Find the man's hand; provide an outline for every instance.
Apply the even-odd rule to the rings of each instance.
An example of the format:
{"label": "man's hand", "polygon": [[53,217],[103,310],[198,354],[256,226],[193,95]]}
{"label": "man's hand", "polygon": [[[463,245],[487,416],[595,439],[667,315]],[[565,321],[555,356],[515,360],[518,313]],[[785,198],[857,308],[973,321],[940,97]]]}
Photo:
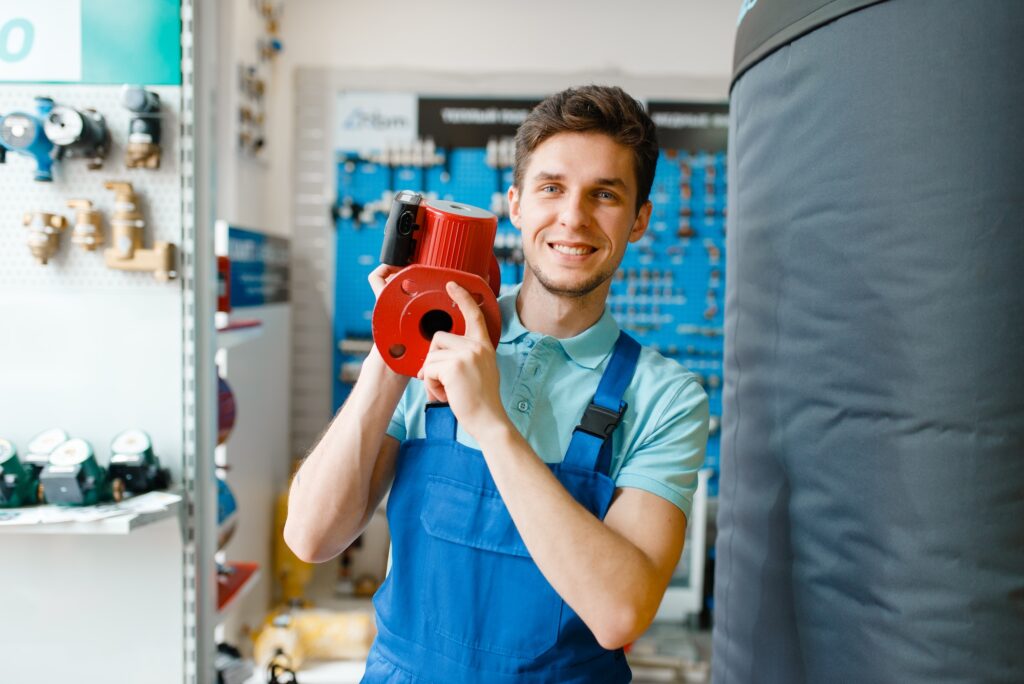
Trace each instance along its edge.
{"label": "man's hand", "polygon": [[386,284],[403,268],[386,264],[381,264],[369,274],[367,278],[376,299],[379,299],[380,294]]}
{"label": "man's hand", "polygon": [[418,376],[424,382],[428,395],[433,399],[448,402],[462,427],[479,442],[486,431],[502,421],[509,422],[502,405],[499,390],[499,379],[494,348],[491,344],[482,310],[469,292],[454,282],[446,284],[446,291],[459,308],[466,323],[465,336],[442,332],[433,335],[430,348]]}

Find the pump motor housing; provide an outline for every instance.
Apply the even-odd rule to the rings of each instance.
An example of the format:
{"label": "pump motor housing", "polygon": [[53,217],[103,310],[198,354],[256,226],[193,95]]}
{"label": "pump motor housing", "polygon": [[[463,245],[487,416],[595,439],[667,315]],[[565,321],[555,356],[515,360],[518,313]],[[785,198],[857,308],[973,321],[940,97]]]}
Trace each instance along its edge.
{"label": "pump motor housing", "polygon": [[498,217],[480,208],[444,200],[428,200],[418,193],[403,190],[394,199],[385,230],[381,262],[402,268],[389,281],[380,294],[373,312],[372,327],[374,341],[386,363],[396,372],[411,377],[418,373],[428,352],[433,334],[443,331],[459,335],[465,334],[465,321],[458,307],[445,291],[446,284],[452,280],[469,291],[482,309],[491,343],[496,346],[500,335],[501,319],[497,301],[500,285],[500,271],[493,249]]}

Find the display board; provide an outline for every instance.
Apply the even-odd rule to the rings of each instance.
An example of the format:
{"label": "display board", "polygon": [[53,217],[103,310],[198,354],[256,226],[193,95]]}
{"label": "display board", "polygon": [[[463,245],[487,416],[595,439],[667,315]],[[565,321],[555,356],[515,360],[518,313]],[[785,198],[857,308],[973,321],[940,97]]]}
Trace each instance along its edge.
{"label": "display board", "polygon": [[[334,327],[335,352],[333,400],[335,411],[347,396],[371,340],[373,296],[365,278],[378,264],[384,228],[393,195],[400,190],[414,190],[436,198],[457,201],[488,209],[500,218],[494,250],[500,264],[503,290],[521,281],[523,273],[520,235],[508,219],[506,192],[511,183],[515,131],[538,99],[429,97],[415,94],[342,91],[336,97],[333,135],[336,172],[336,198],[332,212],[337,234]],[[697,373],[709,396],[713,424],[705,464],[715,472],[709,483],[709,494],[716,495],[721,407],[725,249],[727,105],[652,101],[646,104],[658,128],[661,153],[651,195],[654,208],[648,235],[628,249],[613,282],[608,304],[620,325],[642,341]]]}
{"label": "display board", "polygon": [[[57,105],[83,112],[91,108],[104,117],[109,140],[101,168],[90,169],[91,160],[70,155],[52,163],[50,181],[35,180],[41,164],[53,159],[48,149],[31,156],[9,148],[0,171],[0,316],[6,330],[0,367],[5,390],[0,397],[1,434],[24,456],[35,434],[56,427],[90,443],[98,465],[106,470],[113,462],[112,439],[125,429],[145,430],[162,465],[169,468],[172,486],[180,489],[185,472],[183,286],[180,276],[183,214],[180,150],[181,92],[178,86],[146,87],[159,98],[160,165],[129,167],[127,162],[132,114],[123,104],[121,86],[15,85],[0,88],[0,116],[10,132],[21,126],[18,112],[39,117],[33,125],[51,122],[33,99],[45,94]],[[4,681],[128,681],[140,671],[152,682],[182,682],[185,659],[183,549],[179,520],[167,519],[163,524],[116,539],[99,539],[88,530],[48,540],[29,532],[4,538],[5,579],[22,589],[13,593],[9,609],[28,617],[0,628],[0,640],[22,656],[9,662]],[[130,258],[115,260],[107,254],[121,253],[135,230],[141,231]],[[85,205],[68,206],[77,200],[88,200],[97,224],[80,217]],[[116,657],[126,675],[113,675],[103,666]],[[73,565],[75,583],[55,581]],[[131,183],[131,197],[119,186],[107,187],[109,183]],[[157,244],[173,245],[173,255],[158,251]],[[103,634],[106,646],[82,635]],[[58,644],[64,658],[49,657]],[[63,606],[60,615],[41,606]]]}

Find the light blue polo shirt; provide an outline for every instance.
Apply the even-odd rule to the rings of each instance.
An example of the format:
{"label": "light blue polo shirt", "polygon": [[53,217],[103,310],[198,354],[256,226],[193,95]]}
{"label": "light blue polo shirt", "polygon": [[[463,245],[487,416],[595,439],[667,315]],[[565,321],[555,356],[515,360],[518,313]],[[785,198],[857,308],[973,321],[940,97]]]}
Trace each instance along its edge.
{"label": "light blue polo shirt", "polygon": [[[573,338],[559,339],[529,331],[520,323],[515,304],[519,291],[519,287],[498,299],[502,315],[502,331],[496,353],[501,400],[511,421],[544,462],[560,462],[566,453],[573,431],[593,397],[620,331],[608,308],[594,325]],[[613,436],[611,475],[617,486],[646,490],[675,504],[689,517],[699,469],[703,463],[708,433],[708,399],[695,375],[676,362],[644,346],[634,376],[623,397],[629,406]],[[425,438],[425,390],[422,382],[413,378],[409,384],[388,427],[388,434],[400,441]],[[459,426],[457,441],[476,450],[480,446]]]}

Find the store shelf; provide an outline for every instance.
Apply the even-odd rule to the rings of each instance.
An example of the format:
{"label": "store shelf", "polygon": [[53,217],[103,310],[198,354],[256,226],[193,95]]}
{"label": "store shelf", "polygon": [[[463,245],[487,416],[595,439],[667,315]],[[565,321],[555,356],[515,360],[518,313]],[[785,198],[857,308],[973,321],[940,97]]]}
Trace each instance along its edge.
{"label": "store shelf", "polygon": [[0,509],[0,534],[29,535],[53,534],[76,535],[125,535],[141,527],[178,515],[182,499],[179,494],[168,492],[151,492],[116,503],[82,507],[64,507],[48,505],[8,509]]}
{"label": "store shelf", "polygon": [[227,349],[238,346],[259,337],[263,333],[262,325],[262,321],[256,320],[240,320],[238,321],[233,321],[224,326],[217,328],[217,347],[221,349]]}
{"label": "store shelf", "polygon": [[226,566],[234,571],[230,576],[218,574],[217,589],[217,606],[218,616],[222,616],[230,609],[233,604],[250,591],[260,577],[259,563],[235,561],[226,563]]}

